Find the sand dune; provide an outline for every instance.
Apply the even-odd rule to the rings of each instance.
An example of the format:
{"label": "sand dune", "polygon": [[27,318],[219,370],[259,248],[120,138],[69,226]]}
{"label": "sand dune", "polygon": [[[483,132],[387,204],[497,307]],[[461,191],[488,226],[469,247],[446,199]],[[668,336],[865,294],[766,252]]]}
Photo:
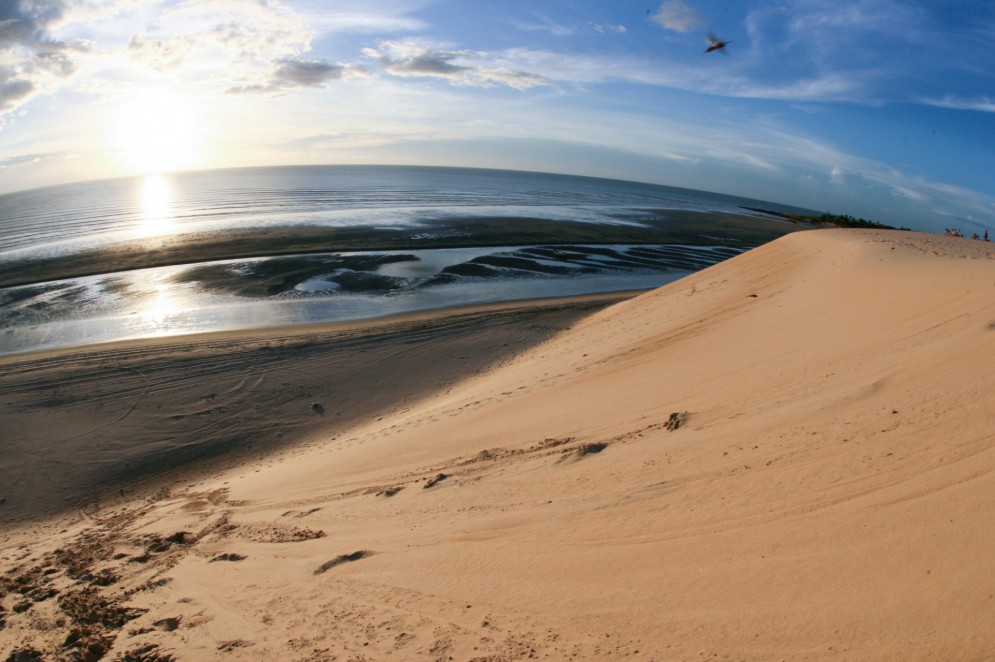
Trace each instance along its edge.
{"label": "sand dune", "polygon": [[[337,429],[311,428],[307,442],[208,479],[187,480],[147,498],[10,530],[4,543],[0,651],[16,650],[140,652],[148,659],[436,660],[601,659],[678,660],[701,659],[989,659],[995,637],[995,532],[995,248],[984,242],[902,232],[822,230],[792,234],[660,289],[611,306],[495,367],[404,406]],[[378,387],[358,379],[357,392]]]}
{"label": "sand dune", "polygon": [[370,321],[149,339],[32,354],[0,357],[0,438],[0,525],[43,515],[118,492],[133,493],[158,475],[186,464],[211,472],[245,459],[261,457],[276,447],[290,445],[319,429],[325,435],[412,405],[428,393],[448,388],[466,375],[481,372],[570,325],[575,320],[627,296],[623,293],[463,308],[439,312],[403,315]]}

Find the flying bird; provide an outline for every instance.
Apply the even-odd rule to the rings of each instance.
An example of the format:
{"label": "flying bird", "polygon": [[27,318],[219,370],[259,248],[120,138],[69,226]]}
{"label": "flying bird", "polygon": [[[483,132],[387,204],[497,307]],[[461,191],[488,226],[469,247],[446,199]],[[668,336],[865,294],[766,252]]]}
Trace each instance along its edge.
{"label": "flying bird", "polygon": [[713,51],[724,49],[728,43],[731,43],[731,41],[722,41],[717,38],[713,35],[709,34],[707,38],[708,40],[709,46],[704,53],[709,53]]}

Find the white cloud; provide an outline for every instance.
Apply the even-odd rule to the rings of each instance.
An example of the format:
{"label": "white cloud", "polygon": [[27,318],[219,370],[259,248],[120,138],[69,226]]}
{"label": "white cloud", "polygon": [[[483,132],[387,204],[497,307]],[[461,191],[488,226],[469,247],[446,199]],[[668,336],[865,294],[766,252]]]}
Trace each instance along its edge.
{"label": "white cloud", "polygon": [[[357,65],[329,62],[325,59],[305,57],[311,49],[312,32],[304,16],[293,8],[277,0],[250,2],[243,0],[185,0],[155,9],[149,5],[141,6],[143,21],[131,15],[123,25],[146,25],[144,29],[129,38],[124,58],[112,51],[100,53],[101,62],[92,68],[87,88],[95,92],[120,88],[136,78],[136,74],[125,69],[121,62],[127,62],[151,75],[168,74],[175,80],[186,80],[203,88],[238,94],[280,95],[294,89],[322,87],[334,81],[366,75],[366,70]],[[113,43],[114,39],[105,33],[104,43]]]}
{"label": "white cloud", "polygon": [[704,27],[705,21],[700,11],[681,0],[666,0],[650,18],[656,23],[667,29],[685,33],[698,28]]}
{"label": "white cloud", "polygon": [[593,23],[592,26],[595,31],[604,34],[610,33],[623,34],[627,33],[627,29],[624,25],[616,24],[611,24]]}
{"label": "white cloud", "polygon": [[984,112],[995,112],[995,98],[989,97],[960,98],[952,95],[948,95],[939,99],[923,99],[920,101],[926,105],[959,110],[970,110]]}
{"label": "white cloud", "polygon": [[62,16],[63,24],[69,25],[78,24],[87,24],[95,22],[106,22],[124,14],[129,14],[144,9],[159,10],[157,5],[162,4],[162,0],[105,0],[73,0],[72,2],[64,3]]}
{"label": "white cloud", "polygon": [[231,0],[191,0],[162,12],[157,23],[160,36],[192,35],[201,43],[215,43],[231,59],[237,61],[270,61],[277,58],[298,56],[310,49],[312,34],[302,17],[291,8],[277,2],[248,3]]}
{"label": "white cloud", "polygon": [[144,39],[134,35],[128,44],[131,60],[157,71],[166,71],[174,69],[181,65],[193,49],[194,43],[185,36],[174,36],[167,39]]}

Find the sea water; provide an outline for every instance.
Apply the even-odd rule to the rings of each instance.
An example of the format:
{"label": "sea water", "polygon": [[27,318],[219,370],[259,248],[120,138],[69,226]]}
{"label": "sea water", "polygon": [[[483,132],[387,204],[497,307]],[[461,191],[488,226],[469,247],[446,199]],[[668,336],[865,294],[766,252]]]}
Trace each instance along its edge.
{"label": "sea water", "polygon": [[[78,183],[0,196],[0,264],[112,247],[120,243],[197,233],[291,227],[420,228],[425,222],[501,218],[559,220],[597,224],[632,223],[627,212],[655,209],[746,214],[758,201],[648,184],[550,174],[470,169],[393,166],[304,166],[233,169]],[[388,250],[332,256],[327,271],[273,296],[250,296],[223,288],[208,287],[187,276],[190,269],[206,265],[174,265],[0,289],[0,355],[130,338],[358,319],[462,305],[657,287],[740,252],[743,247],[723,249],[722,237],[712,237],[712,246],[672,246],[653,253],[640,246],[574,247],[568,255],[539,247],[444,248],[396,253]],[[250,259],[217,260],[206,266],[226,278],[251,273],[267,256]],[[375,265],[356,270],[356,260]]]}

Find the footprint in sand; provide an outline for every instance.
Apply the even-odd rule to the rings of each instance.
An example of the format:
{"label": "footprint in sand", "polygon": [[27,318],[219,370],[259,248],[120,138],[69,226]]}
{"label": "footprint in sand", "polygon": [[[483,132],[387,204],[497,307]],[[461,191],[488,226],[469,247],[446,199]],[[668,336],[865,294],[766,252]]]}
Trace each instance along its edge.
{"label": "footprint in sand", "polygon": [[221,652],[229,653],[239,648],[245,648],[253,646],[253,642],[242,640],[231,640],[229,641],[225,641],[218,645],[217,650]]}
{"label": "footprint in sand", "polygon": [[279,543],[300,542],[326,537],[325,531],[289,526],[283,526],[275,525],[238,525],[238,536],[252,541],[266,543]]}
{"label": "footprint in sand", "polygon": [[313,574],[318,575],[322,574],[334,567],[344,563],[353,562],[372,555],[373,552],[365,550],[360,550],[349,554],[340,555],[324,563],[315,570]]}
{"label": "footprint in sand", "polygon": [[579,460],[588,455],[597,454],[605,450],[609,444],[604,442],[592,442],[580,446],[574,449],[569,449],[564,451],[562,456],[557,462],[574,461]]}
{"label": "footprint in sand", "polygon": [[176,617],[170,617],[156,621],[152,624],[155,629],[166,632],[172,632],[179,628],[181,618]]}
{"label": "footprint in sand", "polygon": [[211,558],[209,562],[236,562],[241,561],[247,558],[247,556],[241,554],[235,553],[222,553]]}
{"label": "footprint in sand", "polygon": [[427,481],[423,487],[423,489],[427,489],[433,487],[442,481],[450,477],[450,474],[440,473],[433,478]]}

